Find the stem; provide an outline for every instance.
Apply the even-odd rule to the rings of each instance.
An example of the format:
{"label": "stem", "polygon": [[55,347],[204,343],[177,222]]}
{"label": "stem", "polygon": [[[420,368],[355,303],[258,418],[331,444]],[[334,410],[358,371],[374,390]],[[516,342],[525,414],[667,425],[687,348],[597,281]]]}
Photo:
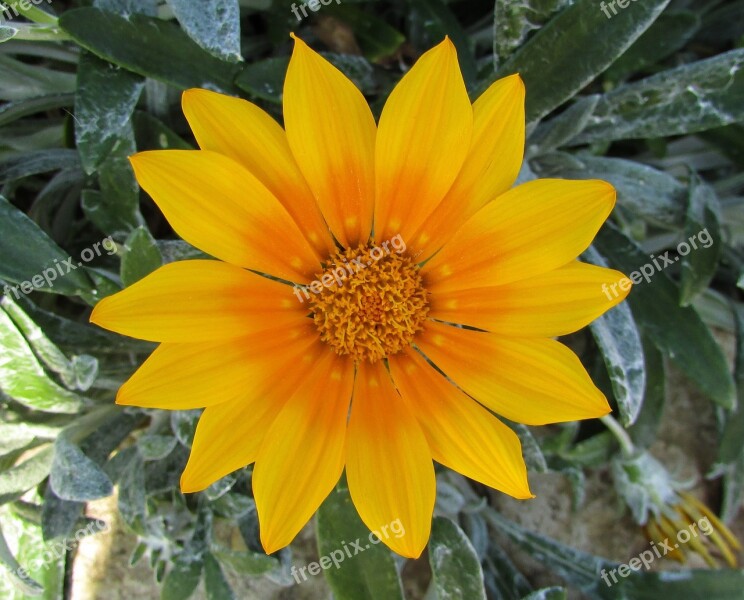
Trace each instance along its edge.
{"label": "stem", "polygon": [[12,28],[17,29],[18,33],[14,36],[13,40],[38,41],[44,42],[49,41],[67,41],[72,39],[68,34],[58,27],[46,25],[37,25],[21,23],[17,24],[13,24]]}
{"label": "stem", "polygon": [[621,446],[623,453],[627,456],[631,456],[635,451],[634,445],[626,430],[621,426],[615,418],[610,415],[604,416],[599,418],[615,437]]}

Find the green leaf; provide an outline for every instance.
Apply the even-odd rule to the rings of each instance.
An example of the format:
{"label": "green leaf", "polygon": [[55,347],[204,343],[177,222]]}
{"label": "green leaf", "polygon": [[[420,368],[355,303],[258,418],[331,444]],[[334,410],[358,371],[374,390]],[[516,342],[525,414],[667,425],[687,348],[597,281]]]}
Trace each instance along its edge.
{"label": "green leaf", "polygon": [[55,443],[55,452],[50,479],[50,484],[56,495],[63,500],[78,502],[85,502],[110,496],[113,492],[113,484],[109,478],[94,461],[84,454],[78,446],[67,440],[64,436],[60,436]]}
{"label": "green leaf", "polygon": [[732,569],[719,569],[715,570],[694,570],[632,573],[627,579],[619,578],[619,585],[612,588],[612,594],[608,591],[605,597],[632,600],[657,600],[662,597],[673,598],[683,598],[687,600],[740,600],[744,586],[744,571]]}
{"label": "green leaf", "polygon": [[[38,7],[37,4],[41,4],[42,0],[32,0],[32,2],[25,2],[22,0],[5,0],[5,4],[11,9],[18,12],[28,19],[36,23],[50,24],[55,25],[58,19],[52,14]],[[46,0],[47,4],[51,5],[52,0]]]}
{"label": "green leaf", "polygon": [[164,264],[178,261],[196,259],[209,259],[209,256],[186,242],[182,240],[157,240],[157,245],[163,259]]}
{"label": "green leaf", "polygon": [[608,561],[588,554],[563,545],[551,539],[532,532],[508,520],[489,507],[482,514],[492,526],[504,533],[513,541],[544,566],[579,588],[585,593],[597,591],[600,585],[604,585],[599,577],[601,569],[613,565]]}
{"label": "green leaf", "polygon": [[248,551],[242,552],[223,549],[212,548],[210,553],[222,563],[229,566],[241,575],[256,576],[265,574],[277,570],[279,566],[278,561],[274,558],[261,553]]}
{"label": "green leaf", "polygon": [[508,422],[508,424],[518,436],[522,447],[522,453],[528,470],[540,473],[547,472],[548,470],[546,459],[539,443],[528,427],[520,423]]}
{"label": "green leaf", "polygon": [[494,15],[494,37],[493,50],[495,67],[501,65],[525,40],[531,32],[542,27],[553,14],[571,4],[571,0],[524,0],[518,3],[511,0],[495,0]]}
{"label": "green leaf", "polygon": [[193,87],[210,87],[228,93],[236,93],[232,82],[241,67],[220,60],[208,53],[191,40],[176,24],[137,14],[126,18],[94,8],[80,8],[66,11],[60,18],[59,25],[83,47],[103,59],[136,73],[162,81],[181,89]]}
{"label": "green leaf", "polygon": [[0,107],[0,126],[4,126],[26,116],[67,106],[73,106],[74,102],[74,94],[71,93],[67,94],[52,94],[20,101],[7,103]]}
{"label": "green leaf", "polygon": [[75,129],[76,143],[83,167],[88,174],[92,174],[120,140],[125,127],[130,119],[144,86],[143,78],[100,59],[89,53],[83,51],[78,67],[75,107]]}
{"label": "green leaf", "polygon": [[688,11],[664,12],[607,71],[605,76],[612,81],[619,81],[627,77],[659,62],[684,46],[693,36],[700,26],[700,19],[695,13]]}
{"label": "green leaf", "polygon": [[16,500],[43,481],[49,474],[53,458],[53,448],[49,446],[22,462],[0,473],[0,505]]}
{"label": "green leaf", "polygon": [[0,26],[0,43],[2,43],[10,40],[17,35],[19,30],[16,28],[5,26]]}
{"label": "green leaf", "polygon": [[[400,581],[391,552],[381,543],[374,544],[370,543],[370,532],[360,519],[344,484],[339,484],[320,507],[317,516],[317,529],[318,549],[321,565],[314,563],[292,575],[298,583],[307,580],[308,569],[314,564],[317,570],[321,569],[337,600],[404,600]],[[344,552],[347,542],[357,540],[363,551],[350,548],[351,558]]]}
{"label": "green leaf", "polygon": [[21,592],[31,596],[40,596],[44,591],[43,586],[31,578],[23,567],[21,566],[13,555],[7,543],[1,525],[0,528],[0,563],[6,567],[6,574],[10,576],[12,582]]}
{"label": "green leaf", "polygon": [[119,495],[118,508],[124,522],[135,531],[140,531],[146,514],[146,498],[144,465],[138,453],[134,452],[130,456],[129,463],[123,468],[119,483]]}
{"label": "green leaf", "polygon": [[615,444],[615,440],[611,433],[607,432],[602,432],[579,442],[566,449],[559,452],[560,457],[577,467],[589,467],[600,468],[607,463],[612,456]]}
{"label": "green leaf", "polygon": [[479,558],[468,538],[458,525],[451,520],[443,517],[438,517],[433,520],[431,538],[429,544],[429,562],[432,569],[434,589],[439,600],[486,600],[486,594],[484,586],[484,577]]}
{"label": "green leaf", "polygon": [[688,306],[696,296],[707,289],[716,272],[723,245],[718,215],[719,208],[718,199],[713,189],[702,181],[694,172],[690,182],[689,202],[684,232],[687,238],[677,246],[678,253],[683,243],[687,245],[688,254],[681,257],[680,305]]}
{"label": "green leaf", "polygon": [[738,459],[732,464],[727,466],[724,471],[723,480],[723,490],[720,515],[722,520],[729,525],[738,515],[744,498],[744,452],[742,452]]}
{"label": "green leaf", "polygon": [[657,432],[661,422],[665,401],[665,368],[662,354],[647,337],[643,336],[642,340],[643,344],[644,358],[646,370],[646,382],[641,410],[634,424],[628,428],[628,432],[635,446],[641,449],[646,449],[657,440]]}
{"label": "green leaf", "polygon": [[[626,427],[634,423],[642,406],[646,375],[641,338],[629,306],[625,302],[616,306],[590,324],[590,330],[602,354],[612,386],[614,398],[617,402],[622,423]],[[584,258],[592,264],[603,267],[608,267],[606,260],[591,246],[584,254]],[[608,302],[612,299],[609,287],[605,292]]]}
{"label": "green leaf", "polygon": [[730,51],[707,59],[666,71],[640,81],[624,85],[603,96],[596,108],[593,116],[582,134],[574,142],[581,143],[637,138],[651,138],[692,133],[726,125],[744,120],[744,49]]}
{"label": "green leaf", "polygon": [[162,460],[172,452],[178,441],[174,436],[167,435],[144,434],[137,441],[137,448],[143,460]]}
{"label": "green leaf", "polygon": [[181,553],[175,560],[164,581],[160,596],[161,600],[186,600],[193,595],[201,579],[201,576],[203,564],[202,560]]}
{"label": "green leaf", "polygon": [[48,428],[30,425],[26,423],[18,422],[20,423],[0,423],[0,456],[5,456],[17,450],[21,450],[30,446],[42,440],[51,440],[55,438],[58,430],[52,428]]}
{"label": "green leaf", "polygon": [[240,41],[240,12],[237,0],[204,0],[196,4],[191,0],[165,0],[172,9],[176,18],[190,38],[210,53],[220,58],[233,62],[242,61]]}
{"label": "green leaf", "polygon": [[96,223],[103,232],[118,239],[123,239],[136,228],[144,224],[144,220],[139,210],[140,200],[140,189],[129,160],[128,156],[135,153],[136,149],[132,125],[128,124],[121,139],[121,143],[105,161],[99,167],[99,181],[101,193],[101,203],[96,205],[99,221]]}
{"label": "green leaf", "polygon": [[566,144],[575,138],[578,134],[582,132],[592,114],[600,96],[596,94],[580,98],[563,112],[549,121],[540,124],[528,140],[526,152],[529,157],[548,153]]}
{"label": "green leaf", "polygon": [[85,504],[81,503],[65,501],[58,498],[51,488],[51,486],[47,486],[43,496],[42,513],[42,528],[43,538],[47,541],[62,538],[67,538],[75,529],[79,521],[82,517]]}
{"label": "green leaf", "polygon": [[234,600],[235,595],[229,584],[225,578],[219,563],[211,554],[207,553],[204,558],[204,571],[207,600]]}
{"label": "green leaf", "polygon": [[81,323],[69,320],[41,309],[23,296],[19,302],[25,311],[45,332],[48,337],[62,350],[72,354],[84,351],[103,356],[134,353],[145,354],[154,350],[155,345],[148,342],[144,342],[116,335],[93,325]]}
{"label": "green leaf", "polygon": [[140,111],[136,111],[133,120],[137,148],[142,150],[157,149],[193,149],[193,146],[189,144],[159,120],[150,114]]}
{"label": "green leaf", "polygon": [[374,62],[394,54],[406,40],[405,35],[389,25],[386,21],[376,15],[345,3],[338,5],[334,3],[328,7],[328,12],[332,15],[347,23],[352,29],[356,39],[367,60]]}
{"label": "green leaf", "polygon": [[566,600],[567,596],[565,588],[555,587],[545,588],[536,591],[523,598],[522,600]]}
{"label": "green leaf", "polygon": [[145,227],[141,227],[132,232],[125,242],[125,249],[121,263],[121,279],[125,286],[131,285],[157,269],[163,263],[161,254],[154,239]]}
{"label": "green leaf", "polygon": [[653,267],[650,259],[642,250],[609,223],[600,231],[594,243],[602,255],[606,257],[612,265],[636,280],[641,279],[640,273],[635,270],[644,267],[653,273],[653,280],[635,285],[629,295],[628,300],[636,320],[666,355],[673,360],[703,393],[725,408],[732,408],[735,403],[735,386],[725,356],[710,332],[692,307],[680,307],[678,301],[679,289],[664,272],[657,272]]}
{"label": "green leaf", "polygon": [[524,576],[516,567],[507,553],[495,543],[490,543],[488,553],[484,562],[484,576],[489,594],[498,600],[516,600],[529,593],[532,589]]}
{"label": "green leaf", "polygon": [[201,414],[201,410],[191,410],[187,411],[173,411],[171,414],[171,426],[172,430],[181,444],[185,447],[190,448],[194,437],[196,427]]}
{"label": "green leaf", "polygon": [[654,21],[668,4],[670,0],[647,0],[643,2],[635,2],[609,20],[599,8],[594,0],[578,0],[554,18],[508,59],[499,69],[497,75],[480,86],[478,95],[496,78],[516,73],[520,74],[526,85],[526,116],[529,123],[541,118],[571,98],[593,80],[620,56]]}
{"label": "green leaf", "polygon": [[[262,60],[246,66],[236,79],[236,85],[258,99],[281,104],[285,77],[289,62],[289,57],[277,57]],[[355,83],[363,92],[367,93],[376,86],[373,68],[363,57],[322,52],[321,54]]]}
{"label": "green leaf", "polygon": [[469,91],[475,85],[477,78],[477,69],[469,37],[447,4],[442,0],[408,0],[408,2],[417,13],[417,17],[424,25],[427,30],[428,37],[440,41],[446,36],[450,37],[457,50],[459,63],[463,78]]}
{"label": "green leaf", "polygon": [[0,100],[13,101],[25,100],[49,94],[57,94],[73,92],[75,88],[75,77],[69,73],[44,68],[37,65],[29,65],[4,55],[0,55],[0,81],[3,81],[3,85],[0,89]]}
{"label": "green leaf", "polygon": [[119,14],[126,17],[132,14],[138,13],[150,16],[157,16],[159,0],[94,0],[93,5],[97,8],[107,11]]}
{"label": "green leaf", "polygon": [[92,286],[82,270],[74,269],[70,270],[69,256],[42,231],[31,219],[0,196],[0,278],[19,284],[4,292],[16,299],[34,290],[46,291],[68,295],[77,295],[92,291]]}
{"label": "green leaf", "polygon": [[23,405],[36,410],[53,413],[77,413],[82,407],[84,402],[82,398],[53,382],[44,371],[26,340],[5,311],[0,306],[0,347],[4,349],[0,362],[0,389],[11,398]]}
{"label": "green leaf", "polygon": [[278,57],[261,60],[246,66],[235,80],[236,85],[247,92],[253,97],[276,103],[281,103],[282,99],[284,81],[289,62],[289,57]]}
{"label": "green leaf", "polygon": [[645,371],[640,336],[630,310],[626,304],[620,304],[590,324],[591,332],[602,354],[612,386],[614,398],[617,402],[622,423],[626,427],[634,423],[642,406],[646,374]]}
{"label": "green leaf", "polygon": [[[33,521],[24,517],[18,509],[19,503],[14,503],[11,514],[6,514],[7,532],[14,530],[17,547],[17,559],[19,563],[25,566],[29,576],[42,585],[43,593],[39,596],[40,600],[58,600],[64,597],[65,579],[65,568],[67,560],[67,552],[62,552],[59,547],[44,542],[40,525],[40,511],[37,512]],[[15,596],[13,600],[27,600],[26,597]],[[86,524],[80,528],[86,534]]]}
{"label": "green leaf", "polygon": [[16,325],[29,343],[34,352],[49,370],[57,374],[68,389],[89,390],[98,372],[98,362],[96,358],[89,355],[75,356],[71,359],[67,358],[61,350],[48,338],[42,328],[37,325],[8,295],[0,299],[0,304]]}
{"label": "green leaf", "polygon": [[0,182],[10,182],[30,176],[53,171],[80,167],[78,155],[74,150],[64,149],[53,149],[28,152],[14,155],[0,162]]}
{"label": "green leaf", "polygon": [[744,306],[736,303],[735,308],[736,332],[737,339],[735,372],[737,384],[739,400],[734,411],[726,414],[725,423],[719,445],[717,461],[725,465],[734,463],[744,456],[744,447],[741,442],[744,437]]}

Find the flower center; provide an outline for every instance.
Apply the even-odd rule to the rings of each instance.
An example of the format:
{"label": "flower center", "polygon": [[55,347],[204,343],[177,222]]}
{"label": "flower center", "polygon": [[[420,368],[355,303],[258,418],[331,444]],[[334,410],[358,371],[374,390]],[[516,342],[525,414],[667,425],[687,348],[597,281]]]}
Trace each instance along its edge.
{"label": "flower center", "polygon": [[408,256],[370,244],[349,249],[332,256],[318,279],[323,285],[323,289],[311,298],[314,320],[323,341],[332,346],[338,354],[351,356],[355,361],[367,360],[372,363],[386,356],[396,354],[411,344],[415,334],[422,329],[429,310],[427,296],[417,265]]}

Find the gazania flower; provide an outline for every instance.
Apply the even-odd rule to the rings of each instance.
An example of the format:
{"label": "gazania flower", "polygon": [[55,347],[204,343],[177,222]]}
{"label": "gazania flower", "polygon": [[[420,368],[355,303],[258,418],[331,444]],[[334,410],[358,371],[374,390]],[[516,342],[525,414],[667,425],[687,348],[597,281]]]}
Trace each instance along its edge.
{"label": "gazania flower", "polygon": [[[616,489],[631,510],[632,516],[641,527],[656,556],[672,559],[685,564],[688,556],[697,554],[711,567],[717,567],[721,558],[732,568],[738,566],[736,554],[741,548],[739,541],[724,523],[704,504],[691,494],[682,490],[690,484],[674,480],[663,464],[646,451],[636,450],[628,439],[625,443],[624,454],[615,458],[611,464],[611,470]],[[617,427],[609,430],[617,432]],[[612,419],[606,416],[605,421]]]}
{"label": "gazania flower", "polygon": [[741,548],[738,540],[725,524],[705,505],[689,493],[677,492],[671,506],[665,506],[664,510],[651,517],[644,527],[644,532],[648,540],[665,550],[671,548],[664,556],[685,564],[688,555],[697,554],[712,568],[719,566],[718,559],[722,559],[733,569],[738,563],[736,554]]}
{"label": "gazania flower", "polygon": [[393,90],[377,125],[363,96],[350,80],[297,38],[283,89],[285,132],[268,114],[246,101],[199,89],[184,92],[183,107],[201,150],[143,152],[131,158],[136,177],[180,236],[216,259],[172,263],[97,305],[90,320],[110,330],[162,344],[117,394],[118,404],[177,410],[204,408],[181,484],[183,492],[196,492],[235,470],[255,462],[252,480],[263,546],[269,554],[289,544],[346,471],[351,497],[364,523],[377,533],[399,520],[406,534],[382,540],[401,556],[418,557],[428,541],[435,496],[433,460],[517,498],[531,498],[518,437],[490,411],[511,420],[534,425],[597,417],[611,410],[575,355],[552,338],[580,329],[621,300],[624,292],[609,301],[601,288],[622,278],[617,272],[577,262],[614,206],[615,191],[603,181],[540,180],[512,188],[521,165],[524,142],[524,86],[517,75],[497,81],[471,106],[450,40],[424,54]]}

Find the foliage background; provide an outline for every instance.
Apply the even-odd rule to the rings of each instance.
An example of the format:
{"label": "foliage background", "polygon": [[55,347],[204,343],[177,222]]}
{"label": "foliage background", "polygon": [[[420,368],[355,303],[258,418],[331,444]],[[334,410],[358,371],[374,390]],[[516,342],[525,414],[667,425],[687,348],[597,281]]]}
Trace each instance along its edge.
{"label": "foliage background", "polygon": [[[138,541],[130,562],[149,560],[164,599],[187,598],[196,590],[216,599],[239,597],[228,581],[263,578],[286,597],[302,597],[288,569],[307,553],[306,540],[269,558],[260,551],[249,468],[229,476],[203,493],[184,497],[177,489],[198,413],[121,409],[112,405],[115,391],[152,349],[152,345],[113,335],[86,324],[92,304],[168,262],[194,256],[196,251],[178,239],[135,181],[125,158],[136,150],[195,147],[180,109],[180,92],[187,87],[207,87],[253,100],[281,120],[281,92],[294,30],[349,75],[366,94],[377,116],[392,87],[418,55],[449,34],[458,49],[462,70],[473,100],[497,77],[519,71],[527,85],[528,139],[522,181],[536,177],[603,178],[617,186],[618,208],[584,260],[606,262],[628,274],[706,227],[716,241],[634,288],[628,302],[569,340],[616,408],[615,415],[639,451],[651,446],[665,420],[679,418],[680,406],[665,386],[671,363],[684,373],[687,387],[698,390],[712,409],[711,455],[702,492],[727,523],[736,520],[744,492],[744,410],[740,408],[744,389],[744,126],[744,0],[638,0],[608,19],[595,0],[409,0],[394,2],[343,0],[297,20],[284,0],[58,0],[28,9],[10,1],[23,15],[0,25],[0,281],[15,286],[111,235],[118,247],[30,295],[5,294],[0,301],[0,562],[4,563],[3,598],[68,598],[75,549],[43,554],[90,523],[86,504],[116,492],[121,520]],[[680,598],[742,598],[744,572],[689,570],[677,576],[640,572],[608,589],[597,572],[633,556],[598,557],[593,549],[553,540],[504,516],[489,491],[441,468],[435,524],[427,556],[410,565],[379,546],[323,574],[337,599],[392,598],[434,598],[562,598],[566,592],[591,598],[653,598],[664,592]],[[619,517],[637,507],[621,483],[606,476],[623,457],[619,439],[598,422],[538,428],[519,427],[533,479],[549,473],[570,482],[573,515],[588,520],[585,481],[599,473]],[[366,534],[341,483],[318,513],[315,536],[320,556]],[[540,562],[522,573],[511,554],[517,546]],[[545,572],[554,573],[553,587],[535,591]],[[694,419],[687,419],[687,441],[700,435]]]}

